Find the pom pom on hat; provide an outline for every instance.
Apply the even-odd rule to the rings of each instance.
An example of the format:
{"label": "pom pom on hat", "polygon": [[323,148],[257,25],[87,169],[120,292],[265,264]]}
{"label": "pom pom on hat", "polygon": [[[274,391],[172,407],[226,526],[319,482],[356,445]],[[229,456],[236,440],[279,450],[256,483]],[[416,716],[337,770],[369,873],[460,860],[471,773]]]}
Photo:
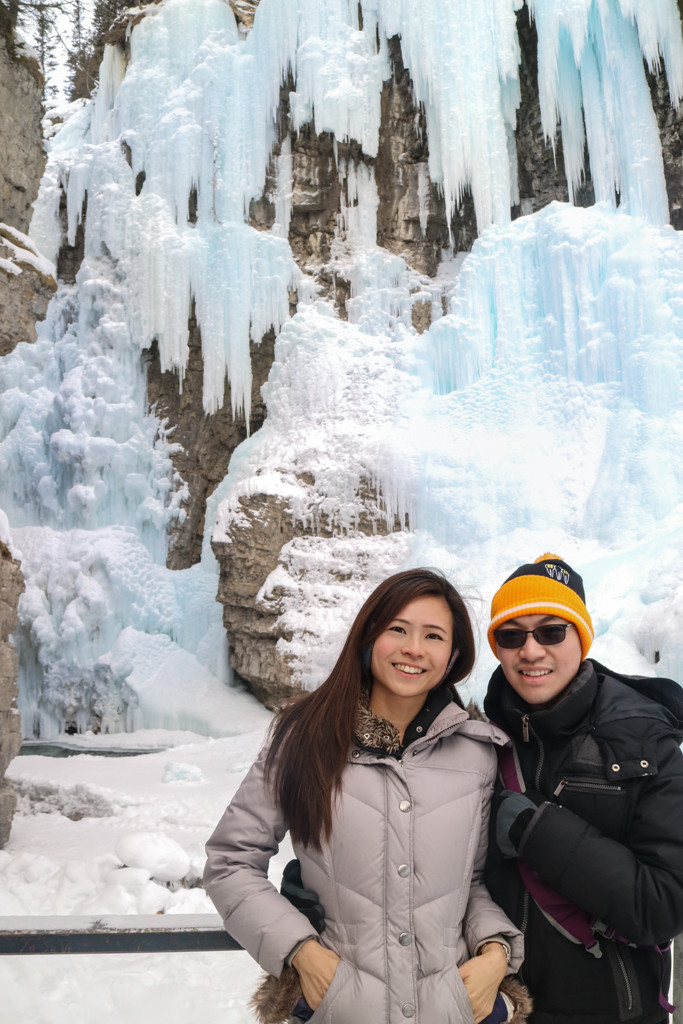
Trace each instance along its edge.
{"label": "pom pom on hat", "polygon": [[586,657],[594,638],[593,624],[585,605],[585,595],[582,578],[561,557],[547,552],[533,562],[522,565],[512,573],[494,595],[491,607],[491,621],[488,631],[488,639],[493,652],[497,653],[496,643],[493,631],[507,620],[535,614],[553,615],[572,622],[580,635],[582,658]]}

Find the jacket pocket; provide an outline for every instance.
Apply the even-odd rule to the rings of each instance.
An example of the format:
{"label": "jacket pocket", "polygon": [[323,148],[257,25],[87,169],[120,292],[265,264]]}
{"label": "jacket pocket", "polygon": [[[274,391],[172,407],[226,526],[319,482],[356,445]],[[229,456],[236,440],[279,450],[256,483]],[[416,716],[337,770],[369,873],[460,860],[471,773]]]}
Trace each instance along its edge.
{"label": "jacket pocket", "polygon": [[345,960],[340,959],[332,980],[320,1004],[314,1012],[308,1024],[323,1024],[324,1021],[331,1021],[333,1018],[329,1016],[335,1001],[347,980],[347,973],[350,967]]}
{"label": "jacket pocket", "polygon": [[467,1022],[467,1024],[474,1024],[474,1020],[472,1006],[463,981],[459,971],[456,967],[448,969],[449,983],[452,990],[456,1008],[458,1012],[454,1014],[446,1014],[445,1020],[452,1019]]}
{"label": "jacket pocket", "polygon": [[617,996],[620,1019],[624,1021],[637,1019],[642,1015],[641,994],[632,951],[628,945],[615,941],[606,941],[605,945],[607,956],[612,972]]}
{"label": "jacket pocket", "polygon": [[622,841],[625,833],[628,807],[627,790],[626,785],[606,782],[603,777],[582,776],[569,774],[561,776],[554,792],[556,801],[589,823],[598,823],[602,833],[610,838]]}

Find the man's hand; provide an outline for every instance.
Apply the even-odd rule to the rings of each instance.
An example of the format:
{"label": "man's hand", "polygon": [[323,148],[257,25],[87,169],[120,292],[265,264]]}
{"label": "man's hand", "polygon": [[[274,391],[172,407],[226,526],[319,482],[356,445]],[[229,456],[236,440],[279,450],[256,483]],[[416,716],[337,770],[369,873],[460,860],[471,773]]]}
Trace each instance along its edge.
{"label": "man's hand", "polygon": [[320,945],[316,939],[310,939],[301,947],[292,960],[292,964],[298,972],[304,998],[312,1010],[316,1010],[322,1001],[332,981],[340,960],[339,956],[332,951]]}
{"label": "man's hand", "polygon": [[507,972],[507,958],[504,948],[493,939],[483,950],[481,954],[474,957],[464,963],[459,969],[464,984],[472,1007],[475,1024],[485,1019],[492,1011],[499,987]]}

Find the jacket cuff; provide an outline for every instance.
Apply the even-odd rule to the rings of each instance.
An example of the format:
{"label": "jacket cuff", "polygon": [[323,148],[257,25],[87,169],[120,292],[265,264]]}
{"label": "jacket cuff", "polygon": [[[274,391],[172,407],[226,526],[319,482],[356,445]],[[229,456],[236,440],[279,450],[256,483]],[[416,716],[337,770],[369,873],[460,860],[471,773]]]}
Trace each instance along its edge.
{"label": "jacket cuff", "polygon": [[294,958],[299,951],[303,946],[306,943],[313,937],[311,936],[307,936],[296,943],[290,952],[285,958],[285,964],[290,967],[293,966],[292,962]]}

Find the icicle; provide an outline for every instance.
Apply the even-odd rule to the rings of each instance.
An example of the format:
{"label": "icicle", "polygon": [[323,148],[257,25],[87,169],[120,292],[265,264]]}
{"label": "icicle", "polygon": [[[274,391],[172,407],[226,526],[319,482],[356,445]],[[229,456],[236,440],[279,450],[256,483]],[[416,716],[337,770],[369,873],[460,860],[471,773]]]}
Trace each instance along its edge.
{"label": "icicle", "polygon": [[643,55],[653,69],[657,67],[660,53],[664,54],[672,101],[677,104],[683,90],[683,39],[675,0],[656,0],[651,4],[642,0],[576,0],[570,5],[557,4],[556,0],[529,0],[529,8],[536,22],[538,36],[539,86],[543,131],[553,141],[558,117],[561,124],[565,169],[571,199],[583,175],[584,134],[581,114],[583,109],[592,176],[598,201],[620,202],[631,213],[659,224],[668,222],[668,207],[658,129],[642,64]]}

